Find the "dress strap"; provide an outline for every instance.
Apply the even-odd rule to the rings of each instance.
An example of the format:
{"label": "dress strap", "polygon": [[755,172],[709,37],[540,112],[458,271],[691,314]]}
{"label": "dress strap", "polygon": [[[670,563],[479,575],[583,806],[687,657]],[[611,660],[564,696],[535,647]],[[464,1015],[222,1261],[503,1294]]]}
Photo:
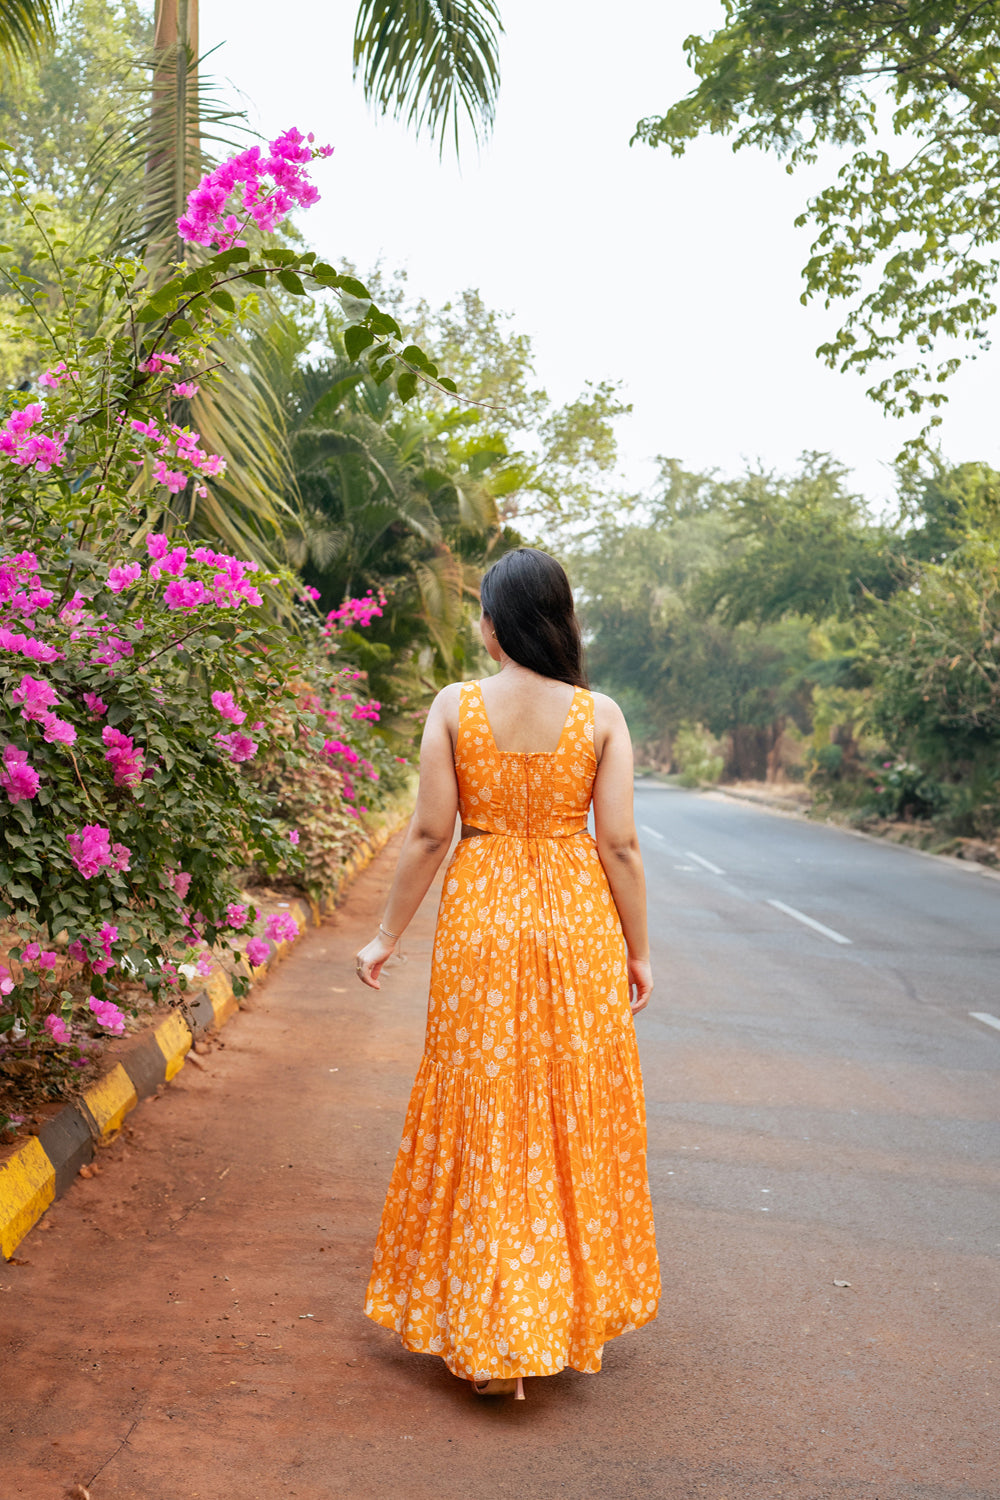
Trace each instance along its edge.
{"label": "dress strap", "polygon": [[564,735],[564,744],[578,750],[583,747],[590,756],[594,756],[594,695],[589,689],[577,687]]}

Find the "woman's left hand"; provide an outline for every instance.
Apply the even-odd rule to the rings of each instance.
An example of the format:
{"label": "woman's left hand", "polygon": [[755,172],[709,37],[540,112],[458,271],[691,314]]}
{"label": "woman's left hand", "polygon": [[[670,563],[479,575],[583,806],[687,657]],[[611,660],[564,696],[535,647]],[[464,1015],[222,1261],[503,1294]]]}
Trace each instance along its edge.
{"label": "woman's left hand", "polygon": [[398,940],[386,938],[380,933],[357,954],[355,968],[357,977],[366,985],[377,990],[381,988],[379,978],[383,965],[395,950]]}

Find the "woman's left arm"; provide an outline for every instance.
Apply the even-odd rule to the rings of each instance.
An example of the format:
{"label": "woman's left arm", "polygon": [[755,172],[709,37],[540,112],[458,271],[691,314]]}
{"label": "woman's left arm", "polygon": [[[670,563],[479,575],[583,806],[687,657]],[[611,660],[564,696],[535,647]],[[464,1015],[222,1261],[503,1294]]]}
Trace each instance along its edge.
{"label": "woman's left arm", "polygon": [[383,930],[357,954],[356,973],[363,983],[378,990],[380,971],[422,902],[451,843],[458,809],[458,790],[450,722],[457,717],[458,684],[451,684],[436,695],[428,715],[421,742],[419,783],[415,810],[407,830],[380,927],[393,936],[383,936]]}

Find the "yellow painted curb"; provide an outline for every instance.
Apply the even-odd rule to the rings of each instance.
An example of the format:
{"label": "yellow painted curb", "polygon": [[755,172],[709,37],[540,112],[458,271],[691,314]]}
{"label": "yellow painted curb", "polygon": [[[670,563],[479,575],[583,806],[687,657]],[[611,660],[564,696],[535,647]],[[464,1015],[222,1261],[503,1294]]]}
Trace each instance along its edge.
{"label": "yellow painted curb", "polygon": [[21,1240],[41,1217],[55,1198],[55,1171],[39,1141],[32,1137],[0,1166],[0,1250],[5,1258],[9,1258]]}
{"label": "yellow painted curb", "polygon": [[112,1070],[83,1093],[82,1100],[89,1111],[102,1137],[107,1137],[120,1128],[126,1114],[138,1104],[137,1090],[120,1062]]}
{"label": "yellow painted curb", "polygon": [[217,969],[213,973],[204,987],[213,1009],[216,1027],[221,1027],[239,1008],[238,1000],[234,994],[231,981],[225,971]]}
{"label": "yellow painted curb", "polygon": [[164,1057],[166,1065],[165,1081],[169,1083],[184,1065],[185,1057],[192,1044],[192,1035],[182,1016],[175,1012],[154,1029],[154,1036],[157,1044]]}

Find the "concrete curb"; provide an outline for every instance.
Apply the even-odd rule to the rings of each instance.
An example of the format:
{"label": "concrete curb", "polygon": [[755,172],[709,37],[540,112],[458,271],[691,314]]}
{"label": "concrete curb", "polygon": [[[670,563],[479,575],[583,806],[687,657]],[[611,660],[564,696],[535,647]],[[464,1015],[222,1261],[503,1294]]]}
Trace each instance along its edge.
{"label": "concrete curb", "polygon": [[[40,1220],[54,1200],[64,1194],[82,1168],[117,1134],[129,1112],[178,1075],[195,1040],[209,1031],[220,1029],[240,1008],[228,973],[216,968],[199,994],[186,994],[181,1004],[146,1030],[115,1046],[112,1063],[105,1073],[0,1162],[0,1252],[8,1260],[32,1227]],[[316,926],[339,905],[348,887],[410,815],[398,809],[342,867],[337,885],[319,902],[292,901],[287,909],[304,933],[309,926]],[[255,984],[292,949],[292,942],[274,944],[266,963],[247,971]]]}

